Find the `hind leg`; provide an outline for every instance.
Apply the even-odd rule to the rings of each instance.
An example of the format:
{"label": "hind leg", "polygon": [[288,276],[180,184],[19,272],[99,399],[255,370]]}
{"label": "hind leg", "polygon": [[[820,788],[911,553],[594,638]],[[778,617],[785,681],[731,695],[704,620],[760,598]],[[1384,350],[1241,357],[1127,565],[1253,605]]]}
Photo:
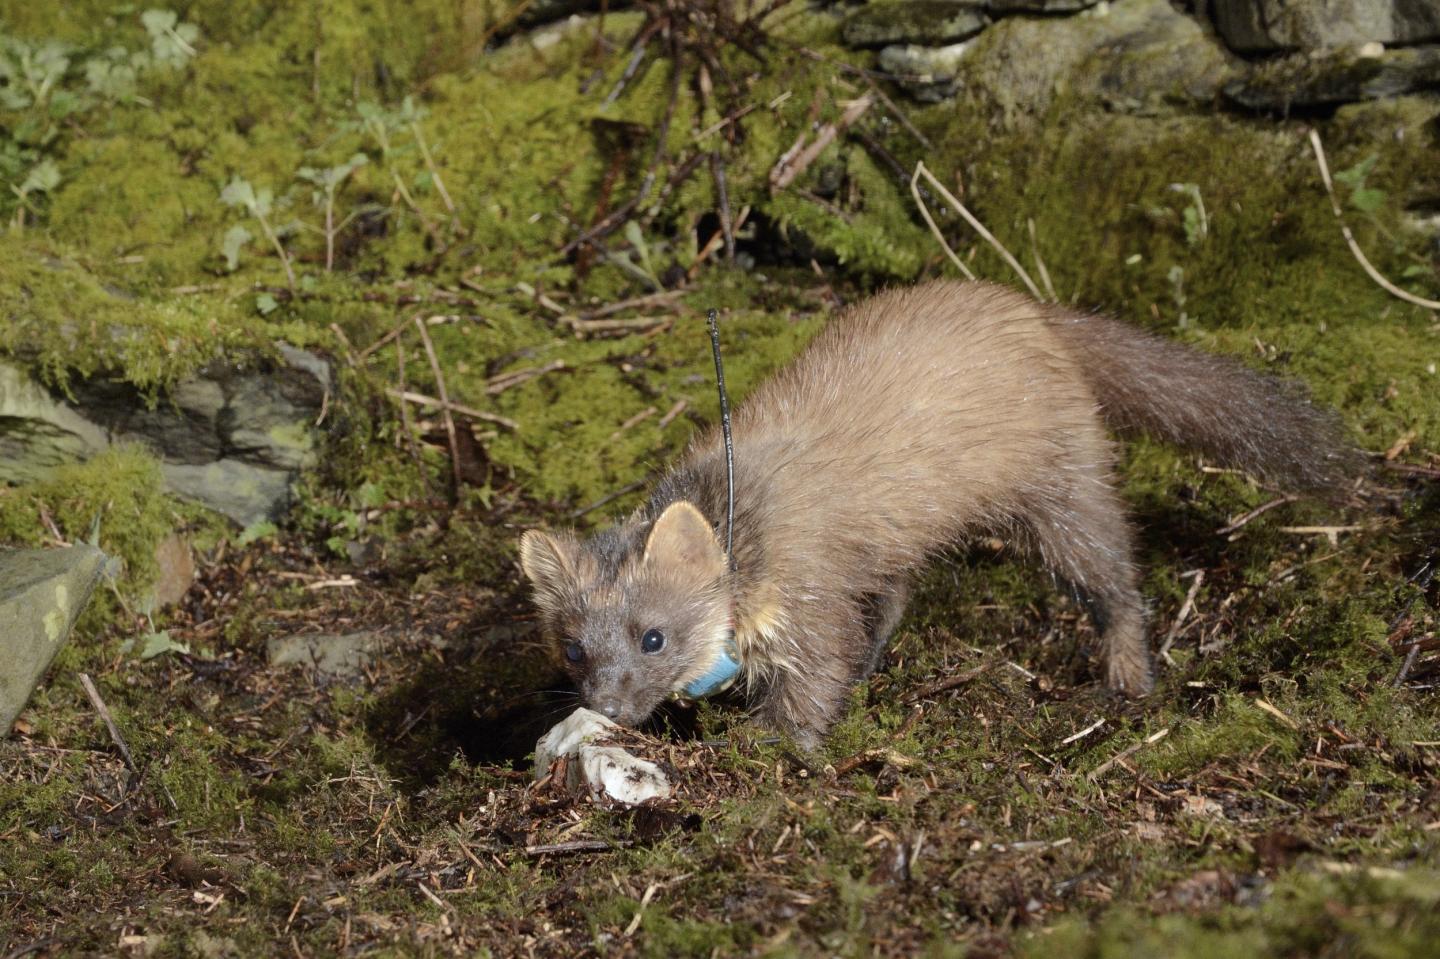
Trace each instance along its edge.
{"label": "hind leg", "polygon": [[908,578],[902,576],[894,582],[888,591],[871,597],[867,606],[867,622],[870,628],[871,647],[869,657],[860,675],[862,679],[875,673],[884,659],[888,642],[903,616],[908,600],[910,588]]}
{"label": "hind leg", "polygon": [[1029,503],[1030,511],[1026,518],[1046,565],[1074,587],[1092,614],[1101,637],[1106,683],[1111,689],[1134,698],[1152,691],[1154,682],[1146,634],[1143,600],[1138,588],[1138,573],[1133,561],[1133,536],[1123,503],[1106,476],[1104,464],[1086,465],[1067,471],[1073,482],[1066,488],[1048,490],[1045,495]]}

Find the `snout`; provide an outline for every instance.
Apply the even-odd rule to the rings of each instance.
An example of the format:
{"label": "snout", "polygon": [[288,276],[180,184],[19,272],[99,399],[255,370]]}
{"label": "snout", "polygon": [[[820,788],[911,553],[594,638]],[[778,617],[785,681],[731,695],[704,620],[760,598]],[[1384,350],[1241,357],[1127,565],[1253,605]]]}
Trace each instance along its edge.
{"label": "snout", "polygon": [[590,709],[621,725],[628,726],[634,726],[646,718],[647,713],[642,713],[629,704],[614,698],[591,698],[587,704]]}

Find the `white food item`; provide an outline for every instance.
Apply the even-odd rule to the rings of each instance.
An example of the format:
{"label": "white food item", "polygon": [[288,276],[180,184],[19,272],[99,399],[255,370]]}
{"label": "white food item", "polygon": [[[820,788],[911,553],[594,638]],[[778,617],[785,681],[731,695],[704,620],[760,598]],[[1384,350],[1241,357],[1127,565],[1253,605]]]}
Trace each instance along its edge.
{"label": "white food item", "polygon": [[574,789],[582,780],[592,792],[602,792],[621,803],[636,804],[655,797],[668,797],[673,790],[668,778],[654,763],[635,757],[620,747],[592,745],[595,740],[602,738],[618,727],[606,717],[585,708],[579,708],[549,731],[537,742],[534,775],[537,780],[547,774],[556,759],[563,756],[575,756],[580,760],[567,766],[567,784]]}

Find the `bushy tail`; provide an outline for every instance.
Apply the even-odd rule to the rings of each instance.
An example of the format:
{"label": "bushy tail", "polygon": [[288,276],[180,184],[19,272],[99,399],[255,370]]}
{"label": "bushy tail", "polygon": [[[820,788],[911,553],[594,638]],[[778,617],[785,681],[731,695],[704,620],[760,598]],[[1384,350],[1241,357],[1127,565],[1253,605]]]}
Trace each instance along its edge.
{"label": "bushy tail", "polygon": [[1300,384],[1249,370],[1232,359],[1208,354],[1115,320],[1066,311],[1057,311],[1055,327],[1069,348],[1081,359],[1108,424],[1120,431],[1136,430],[1198,451],[1227,467],[1237,468],[1292,489],[1334,489],[1360,472],[1362,454],[1346,442],[1336,413],[1311,404]]}

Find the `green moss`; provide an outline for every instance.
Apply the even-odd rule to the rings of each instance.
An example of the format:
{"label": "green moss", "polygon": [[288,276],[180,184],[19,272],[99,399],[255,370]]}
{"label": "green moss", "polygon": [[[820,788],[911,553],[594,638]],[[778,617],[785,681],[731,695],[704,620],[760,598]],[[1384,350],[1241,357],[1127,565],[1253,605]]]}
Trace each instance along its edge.
{"label": "green moss", "polygon": [[1406,871],[1364,867],[1335,876],[1310,875],[1298,870],[1280,878],[1266,903],[1258,909],[1228,906],[1211,915],[1153,917],[1134,910],[1117,910],[1092,927],[1073,920],[1028,938],[1019,954],[1033,956],[1062,954],[1086,959],[1143,954],[1162,954],[1180,957],[1241,956],[1284,956],[1335,951],[1350,955],[1376,958],[1426,955],[1440,927],[1432,913],[1440,893],[1435,871],[1423,868]]}
{"label": "green moss", "polygon": [[172,297],[156,300],[135,297],[115,288],[67,257],[62,248],[12,236],[0,239],[0,313],[6,320],[0,327],[0,353],[16,356],[39,371],[50,382],[64,386],[70,377],[113,373],[153,396],[203,364],[225,347],[267,347],[261,324],[248,324],[238,310],[224,303]]}
{"label": "green moss", "polygon": [[48,539],[46,516],[66,540],[85,541],[98,528],[100,548],[123,563],[122,583],[129,594],[138,595],[152,582],[155,574],[155,549],[185,513],[166,493],[157,462],[145,451],[135,448],[114,448],[98,454],[87,462],[60,466],[45,480],[12,489],[0,489],[0,542],[38,545]]}

